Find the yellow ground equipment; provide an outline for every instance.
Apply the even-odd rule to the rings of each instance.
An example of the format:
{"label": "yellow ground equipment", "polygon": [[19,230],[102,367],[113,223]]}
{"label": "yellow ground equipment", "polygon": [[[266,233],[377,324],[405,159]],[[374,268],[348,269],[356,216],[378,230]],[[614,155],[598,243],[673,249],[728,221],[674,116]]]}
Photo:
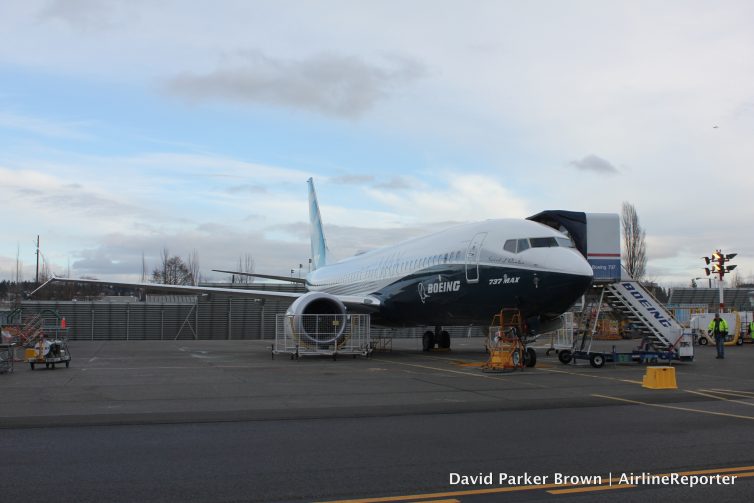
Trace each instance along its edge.
{"label": "yellow ground equipment", "polygon": [[644,388],[653,389],[677,389],[675,368],[670,366],[656,366],[652,367],[647,367],[646,373],[644,376],[642,384]]}
{"label": "yellow ground equipment", "polygon": [[486,372],[501,372],[512,371],[526,367],[533,367],[536,362],[536,354],[534,350],[526,347],[525,327],[519,309],[503,309],[494,316],[490,327],[487,348],[490,358],[481,368]]}
{"label": "yellow ground equipment", "polygon": [[66,368],[70,365],[71,357],[66,339],[56,339],[49,341],[43,338],[33,347],[26,348],[25,353],[25,362],[29,363],[32,371],[36,365],[44,364],[46,368],[50,368],[55,369],[56,364],[65,364]]}

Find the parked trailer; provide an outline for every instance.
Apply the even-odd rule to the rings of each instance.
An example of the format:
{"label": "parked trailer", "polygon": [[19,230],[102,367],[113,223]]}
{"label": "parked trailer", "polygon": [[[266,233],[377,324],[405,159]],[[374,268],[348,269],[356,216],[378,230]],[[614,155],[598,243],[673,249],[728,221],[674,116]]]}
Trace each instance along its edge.
{"label": "parked trailer", "polygon": [[580,360],[588,361],[592,367],[597,368],[603,367],[605,363],[626,363],[655,364],[661,361],[666,361],[670,363],[674,360],[683,360],[675,350],[661,351],[650,349],[637,349],[630,352],[619,352],[614,345],[611,351],[607,352],[586,350],[562,350],[558,353],[558,357],[562,364],[576,363]]}

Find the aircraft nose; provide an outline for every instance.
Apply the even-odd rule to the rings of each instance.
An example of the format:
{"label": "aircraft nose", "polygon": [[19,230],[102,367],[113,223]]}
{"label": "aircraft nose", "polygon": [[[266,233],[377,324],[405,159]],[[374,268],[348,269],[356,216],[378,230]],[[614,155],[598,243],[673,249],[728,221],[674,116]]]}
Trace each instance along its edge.
{"label": "aircraft nose", "polygon": [[580,276],[586,276],[593,279],[593,271],[591,266],[589,263],[577,250],[565,250],[569,254],[564,259],[563,264],[564,272]]}

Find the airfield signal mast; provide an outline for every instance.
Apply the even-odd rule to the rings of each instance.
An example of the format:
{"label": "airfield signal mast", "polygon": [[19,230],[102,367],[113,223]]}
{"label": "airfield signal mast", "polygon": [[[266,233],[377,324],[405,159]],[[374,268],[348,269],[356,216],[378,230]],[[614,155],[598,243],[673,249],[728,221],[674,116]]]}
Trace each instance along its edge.
{"label": "airfield signal mast", "polygon": [[704,260],[707,267],[704,268],[706,276],[714,275],[718,275],[719,279],[718,283],[719,287],[719,305],[720,313],[722,313],[724,309],[724,291],[723,279],[724,275],[734,270],[737,266],[735,265],[726,265],[726,262],[731,260],[738,255],[737,253],[723,254],[721,250],[716,250],[711,257],[703,257]]}

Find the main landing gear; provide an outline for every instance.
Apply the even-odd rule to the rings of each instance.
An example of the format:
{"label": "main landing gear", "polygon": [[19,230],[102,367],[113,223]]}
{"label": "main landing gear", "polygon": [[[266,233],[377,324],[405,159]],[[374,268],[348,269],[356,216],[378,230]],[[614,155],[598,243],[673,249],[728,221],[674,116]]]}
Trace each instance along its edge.
{"label": "main landing gear", "polygon": [[450,336],[449,332],[442,330],[442,326],[436,326],[434,331],[426,331],[423,336],[422,341],[422,349],[426,352],[431,351],[436,346],[440,349],[446,350],[450,348]]}

